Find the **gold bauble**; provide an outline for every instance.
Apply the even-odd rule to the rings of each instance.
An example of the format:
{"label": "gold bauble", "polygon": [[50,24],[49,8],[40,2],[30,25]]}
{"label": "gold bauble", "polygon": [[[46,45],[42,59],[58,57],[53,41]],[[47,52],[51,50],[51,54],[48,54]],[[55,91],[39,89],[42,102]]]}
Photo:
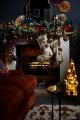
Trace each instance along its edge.
{"label": "gold bauble", "polygon": [[64,2],[60,3],[59,8],[62,12],[68,12],[70,9],[70,3],[67,1],[62,1]]}
{"label": "gold bauble", "polygon": [[16,18],[18,19],[16,19],[14,24],[16,25],[14,26],[20,25],[25,19],[25,15],[20,15],[20,16]]}
{"label": "gold bauble", "polygon": [[61,21],[66,21],[67,20],[67,16],[65,14],[61,14],[60,13],[59,18]]}

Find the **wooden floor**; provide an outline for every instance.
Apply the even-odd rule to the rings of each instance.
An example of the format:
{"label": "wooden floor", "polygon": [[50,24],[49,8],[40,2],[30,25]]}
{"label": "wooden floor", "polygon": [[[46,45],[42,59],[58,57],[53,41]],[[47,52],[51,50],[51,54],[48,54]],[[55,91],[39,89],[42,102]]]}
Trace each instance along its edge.
{"label": "wooden floor", "polygon": [[[36,105],[45,104],[51,104],[52,101],[51,96],[47,91],[45,84],[45,80],[44,82],[37,86],[37,88],[35,90],[36,94],[36,98],[35,103]],[[63,105],[68,105],[66,104],[71,105],[80,105],[80,97],[63,97],[61,102],[62,102]],[[58,96],[54,96],[53,104],[56,105],[58,105],[59,101],[59,100]]]}

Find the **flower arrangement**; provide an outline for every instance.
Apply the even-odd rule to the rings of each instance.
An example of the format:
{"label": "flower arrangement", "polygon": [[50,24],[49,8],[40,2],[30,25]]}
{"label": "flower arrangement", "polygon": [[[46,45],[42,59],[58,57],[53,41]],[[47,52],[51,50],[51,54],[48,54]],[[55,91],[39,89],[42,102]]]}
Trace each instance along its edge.
{"label": "flower arrangement", "polygon": [[71,23],[64,19],[63,19],[64,17],[60,15],[58,15],[53,17],[52,21],[48,22],[46,21],[35,21],[31,18],[27,18],[26,21],[24,17],[24,20],[22,16],[18,17],[18,19],[13,22],[13,21],[8,23],[0,24],[0,45],[1,43],[3,44],[9,41],[14,40],[12,38],[26,37],[26,39],[30,39],[31,36],[33,38],[35,35],[36,37],[39,36],[41,34],[47,34],[50,39],[51,36],[55,37],[56,36],[65,38],[63,39],[66,40],[67,38],[67,36],[71,35],[75,33],[76,33],[76,26],[75,26]]}

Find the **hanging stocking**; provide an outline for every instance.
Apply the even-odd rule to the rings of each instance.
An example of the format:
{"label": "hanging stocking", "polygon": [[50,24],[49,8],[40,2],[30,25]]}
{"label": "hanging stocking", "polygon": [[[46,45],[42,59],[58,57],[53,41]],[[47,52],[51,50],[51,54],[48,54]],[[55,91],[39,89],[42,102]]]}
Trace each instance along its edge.
{"label": "hanging stocking", "polygon": [[37,40],[39,45],[40,49],[44,49],[44,48],[47,44],[47,34],[43,34],[45,35],[40,35]]}
{"label": "hanging stocking", "polygon": [[40,61],[46,61],[50,59],[53,55],[53,53],[49,43],[47,41],[48,37],[47,39],[47,34],[43,35],[40,35],[38,39],[37,40],[41,50],[42,50],[42,55],[41,53],[38,57],[37,55],[37,60]]}
{"label": "hanging stocking", "polygon": [[50,59],[53,55],[53,53],[51,49],[49,43],[44,49],[41,55],[37,56],[37,60],[40,61],[46,61]]}
{"label": "hanging stocking", "polygon": [[51,46],[53,50],[53,58],[51,59],[51,63],[53,67],[57,67],[62,63],[63,59],[62,48],[60,47],[59,40],[56,40],[52,42],[51,45]]}

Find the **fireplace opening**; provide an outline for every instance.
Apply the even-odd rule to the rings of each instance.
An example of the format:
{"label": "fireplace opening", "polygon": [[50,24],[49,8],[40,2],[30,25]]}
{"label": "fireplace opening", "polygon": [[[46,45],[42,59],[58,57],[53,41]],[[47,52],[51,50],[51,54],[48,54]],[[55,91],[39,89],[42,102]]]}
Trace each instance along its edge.
{"label": "fireplace opening", "polygon": [[45,79],[45,86],[47,86],[58,83],[60,80],[60,69],[59,67],[55,68],[52,68],[51,63],[50,65],[50,60],[47,61],[42,63],[37,61],[37,54],[38,56],[41,52],[39,48],[39,46],[33,45],[16,45],[16,52],[17,60],[16,69],[22,69],[24,73],[25,74],[32,75],[36,75],[37,77],[38,83],[40,83],[44,81]]}

